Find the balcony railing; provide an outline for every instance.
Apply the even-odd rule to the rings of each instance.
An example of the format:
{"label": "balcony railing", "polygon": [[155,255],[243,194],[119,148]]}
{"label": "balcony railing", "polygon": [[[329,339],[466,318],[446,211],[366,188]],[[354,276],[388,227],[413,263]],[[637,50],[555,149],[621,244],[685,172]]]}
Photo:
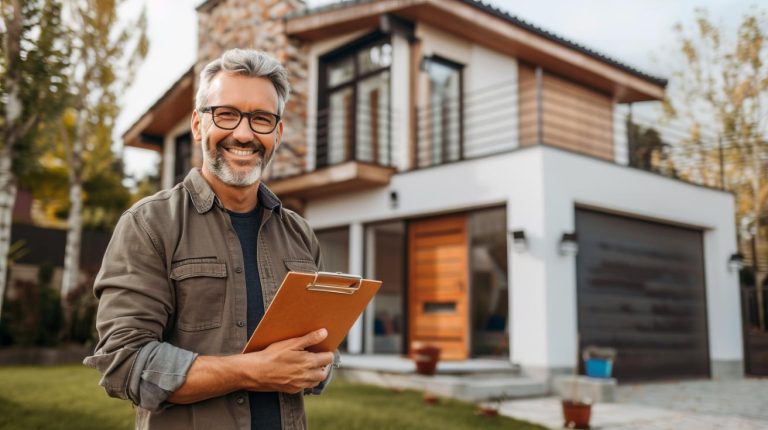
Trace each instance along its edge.
{"label": "balcony railing", "polygon": [[[614,104],[610,98],[588,90],[571,87],[545,87],[535,82],[520,84],[515,80],[468,91],[462,96],[446,99],[438,104],[427,104],[414,107],[410,113],[396,107],[382,108],[372,105],[323,110],[307,126],[315,131],[315,169],[353,161],[383,166],[395,166],[397,160],[410,159],[409,166],[416,169],[492,155],[540,144],[559,148],[616,163],[631,166],[689,182],[716,188],[727,188],[725,175],[739,160],[735,152],[741,143],[704,130],[691,134],[691,127],[680,122],[663,121],[660,110],[648,108],[653,102],[634,106]],[[410,142],[394,141],[395,132],[406,118],[411,118]]]}

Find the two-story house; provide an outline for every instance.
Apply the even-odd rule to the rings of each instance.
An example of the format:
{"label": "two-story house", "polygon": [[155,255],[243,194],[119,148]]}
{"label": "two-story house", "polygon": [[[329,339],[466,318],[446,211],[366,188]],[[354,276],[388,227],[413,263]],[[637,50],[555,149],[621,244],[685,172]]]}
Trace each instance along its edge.
{"label": "two-story house", "polygon": [[733,195],[628,167],[625,110],[630,103],[662,100],[667,83],[475,0],[353,0],[311,10],[298,0],[208,0],[198,7],[199,60],[124,134],[125,145],[155,149],[163,154],[162,185],[170,187],[200,162],[200,149],[191,143],[189,125],[196,75],[205,63],[229,47],[252,47],[270,52],[288,67],[294,92],[285,117],[286,134],[268,183],[287,205],[302,212],[317,232],[328,268],[383,279],[383,288],[347,337],[346,353],[407,356],[418,341],[439,345],[446,360],[492,357],[519,363],[526,372],[550,374],[575,367],[580,347],[595,345],[617,347],[616,375],[622,380],[717,376],[741,372],[742,340],[737,273],[728,270],[728,259],[736,250]]}

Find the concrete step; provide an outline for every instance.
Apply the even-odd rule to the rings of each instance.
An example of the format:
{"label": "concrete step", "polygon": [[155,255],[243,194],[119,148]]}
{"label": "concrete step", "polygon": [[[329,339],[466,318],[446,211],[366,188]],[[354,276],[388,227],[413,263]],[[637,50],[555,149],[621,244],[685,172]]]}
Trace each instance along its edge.
{"label": "concrete step", "polygon": [[337,376],[351,381],[381,386],[395,390],[410,389],[429,392],[438,396],[454,398],[474,402],[494,400],[535,397],[546,395],[550,392],[547,380],[521,376],[519,366],[504,360],[469,360],[461,362],[442,362],[438,364],[437,374],[433,376],[416,375],[413,361],[406,358],[390,356],[344,355],[341,361],[341,366],[337,371]]}

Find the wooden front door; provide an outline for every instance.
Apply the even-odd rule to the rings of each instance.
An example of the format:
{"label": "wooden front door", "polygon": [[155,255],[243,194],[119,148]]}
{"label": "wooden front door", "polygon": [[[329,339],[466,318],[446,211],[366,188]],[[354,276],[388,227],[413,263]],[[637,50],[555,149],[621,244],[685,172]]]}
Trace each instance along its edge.
{"label": "wooden front door", "polygon": [[462,215],[429,219],[410,223],[409,231],[409,348],[412,354],[413,344],[424,343],[441,347],[441,359],[452,360],[463,360],[468,358],[469,313],[468,300],[469,294],[467,217]]}

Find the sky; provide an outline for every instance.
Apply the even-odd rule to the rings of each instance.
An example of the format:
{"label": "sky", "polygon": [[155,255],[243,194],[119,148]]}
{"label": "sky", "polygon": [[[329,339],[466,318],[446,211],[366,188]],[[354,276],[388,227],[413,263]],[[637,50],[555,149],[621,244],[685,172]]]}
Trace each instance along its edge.
{"label": "sky", "polygon": [[[668,78],[675,65],[672,60],[677,38],[673,28],[677,22],[691,28],[697,8],[706,8],[711,19],[721,27],[735,31],[742,17],[759,3],[755,0],[485,0],[490,4],[500,8],[530,23],[629,65],[656,76]],[[122,7],[121,16],[134,17],[146,6],[148,17],[148,36],[151,44],[148,55],[121,101],[123,110],[116,123],[116,140],[195,62],[197,40],[195,8],[204,0],[129,0]],[[157,168],[158,156],[150,151],[130,148],[125,148],[124,155],[127,174],[141,177]],[[305,0],[310,8],[334,2],[330,0]]]}

